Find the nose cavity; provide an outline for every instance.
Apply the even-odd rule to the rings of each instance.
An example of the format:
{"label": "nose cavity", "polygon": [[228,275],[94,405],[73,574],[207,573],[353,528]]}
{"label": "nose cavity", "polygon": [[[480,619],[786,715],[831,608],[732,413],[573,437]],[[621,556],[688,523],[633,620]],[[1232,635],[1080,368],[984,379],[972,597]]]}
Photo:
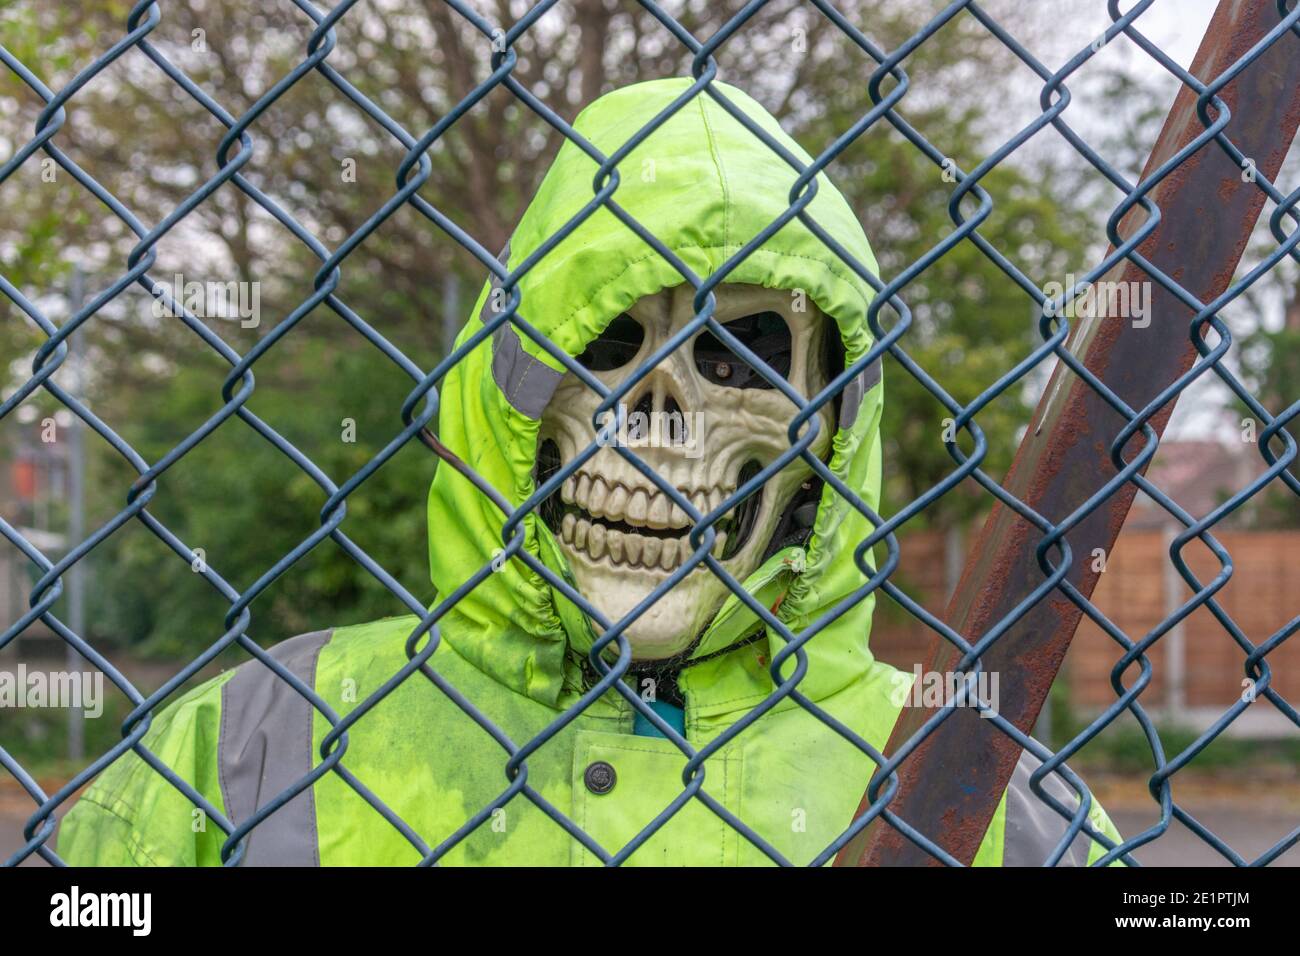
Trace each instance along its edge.
{"label": "nose cavity", "polygon": [[684,435],[684,430],[687,426],[687,409],[690,403],[686,395],[670,373],[663,369],[656,369],[644,380],[629,407],[630,437],[634,440],[647,438],[652,434],[663,434]]}
{"label": "nose cavity", "polygon": [[633,411],[662,415],[683,414],[687,400],[670,374],[661,369],[656,369],[646,379],[633,405]]}

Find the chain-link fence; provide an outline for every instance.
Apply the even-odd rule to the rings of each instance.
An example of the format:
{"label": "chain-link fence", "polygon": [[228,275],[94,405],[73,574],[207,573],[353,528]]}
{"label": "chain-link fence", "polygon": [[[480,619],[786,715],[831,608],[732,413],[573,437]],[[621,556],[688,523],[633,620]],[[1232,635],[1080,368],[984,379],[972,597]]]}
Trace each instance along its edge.
{"label": "chain-link fence", "polygon": [[[563,28],[555,0],[500,24],[461,0],[444,0],[438,14],[473,28],[492,69],[427,130],[411,133],[336,67],[337,27],[365,6],[346,0],[327,10],[294,0],[313,31],[299,62],[235,116],[150,41],[169,5],[136,3],[117,38],[57,91],[44,84],[41,67],[0,48],[3,66],[44,102],[34,132],[0,164],[0,190],[19,189],[19,173],[43,165],[71,178],[137,239],[125,263],[64,320],[0,275],[11,322],[32,322],[44,337],[31,367],[0,405],[0,421],[44,393],[126,461],[138,475],[112,519],[75,534],[59,559],[2,518],[0,535],[36,573],[28,608],[4,623],[0,650],[42,625],[102,673],[131,703],[119,741],[51,794],[5,749],[0,760],[33,802],[13,865],[35,856],[56,864],[55,823],[82,787],[116,762],[140,758],[218,829],[221,861],[243,863],[250,833],[326,779],[344,784],[428,863],[439,861],[510,808],[529,803],[555,831],[607,864],[626,861],[689,805],[705,807],[743,845],[780,864],[793,861],[725,798],[728,752],[791,707],[813,717],[876,768],[848,785],[865,796],[809,861],[971,863],[1023,751],[1038,758],[1026,786],[1061,822],[1041,862],[1060,862],[1082,834],[1100,847],[1091,863],[1125,861],[1180,820],[1232,863],[1250,862],[1176,803],[1170,782],[1248,708],[1273,707],[1295,728],[1300,716],[1278,689],[1268,658],[1300,627],[1299,615],[1272,634],[1247,636],[1216,599],[1234,568],[1213,527],[1267,490],[1299,494],[1289,424],[1300,401],[1267,408],[1232,370],[1229,308],[1296,251],[1297,192],[1274,184],[1300,115],[1300,10],[1289,2],[1221,3],[1191,72],[1142,35],[1142,18],[1154,0],[1107,6],[1112,25],[1058,69],[1049,68],[979,4],[961,0],[929,13],[907,42],[883,50],[860,23],[820,0],[803,5],[861,53],[858,118],[809,160],[722,85],[714,55],[769,4],[752,0],[707,36],[696,36],[662,3],[638,4],[691,59],[690,76],[654,114],[602,150],[524,81],[516,45],[531,31]],[[320,760],[238,814],[142,743],[163,710],[198,673],[237,647],[311,704]],[[73,336],[136,285],[192,332],[191,344],[229,365],[217,408],[165,454],[143,457],[59,377]],[[594,177],[575,213],[549,232],[499,254],[421,194],[442,138],[486,100],[504,91],[590,164]],[[147,697],[56,607],[77,564],[128,526],[142,526],[229,605],[219,637]],[[223,556],[177,536],[151,509],[167,471],[221,430],[248,429],[281,453],[326,496],[318,528],[242,588],[222,574]],[[60,146],[77,95],[122,57],[148,66],[224,126],[212,174],[150,226]],[[628,157],[701,103],[720,110],[789,175],[779,212],[733,242],[709,272],[619,202],[634,175],[655,186]],[[591,624],[580,684],[544,722],[510,726],[438,668],[443,625],[504,566],[543,583]],[[303,318],[326,309],[411,381],[397,430],[375,456],[347,474],[329,474],[287,437],[293,429],[253,413],[254,367],[290,338],[314,334]],[[256,602],[317,547],[340,549],[418,620],[405,637],[406,664],[343,713],[311,678],[255,641]],[[237,190],[318,259],[310,294],[246,350],[236,350],[154,269],[158,246],[216,192]],[[404,149],[387,202],[329,244],[251,177],[261,116],[294,103],[291,90],[314,74]],[[797,410],[783,426],[785,449],[743,472],[723,497],[696,499],[615,433],[656,372],[692,350],[715,384],[741,374]],[[676,726],[639,691],[634,625],[698,570],[733,594],[754,622],[718,653],[765,638],[776,651],[756,658],[771,692],[723,727]],[[498,748],[502,790],[441,833],[421,833],[349,767],[350,745],[377,705],[400,685],[453,701],[465,724]],[[422,445],[459,478],[465,508],[496,508],[496,537],[433,602],[407,588],[348,532],[348,499],[405,447]],[[475,318],[434,368],[422,368],[385,336],[383,318],[353,311],[340,289],[349,258],[398,214],[422,216],[430,242],[457,244],[492,278]],[[1111,249],[1089,273],[1054,289],[980,232],[1002,200],[983,181],[1041,133],[1055,133],[1120,195],[1104,228]],[[582,341],[529,307],[555,250],[597,220],[635,238],[665,277],[658,286],[686,288],[685,318],[664,334],[634,368],[609,385],[597,350],[627,348],[610,321],[631,302],[600,318],[601,337]],[[586,713],[612,697],[686,761],[662,809],[608,846],[531,781],[528,763]],[[957,249],[976,250],[1018,288],[1041,341],[967,402],[909,356],[909,286]],[[909,59],[957,19],[974,21],[1039,79],[1039,113],[968,170],[908,122]],[[737,536],[765,485],[793,464],[824,502],[837,498],[868,532],[846,545],[859,577],[816,615],[798,622],[737,577],[722,535]],[[584,592],[554,557],[582,469],[607,449],[684,516],[682,558],[622,606]],[[806,690],[810,653],[827,630],[878,598],[916,616],[935,634],[926,670],[960,675],[948,700],[904,709],[888,742]],[[816,211],[841,155],[873,129],[901,135],[949,185],[950,232],[889,277]],[[802,395],[788,351],[718,310],[729,285],[756,282],[747,265],[793,232],[816,244],[844,299],[858,288],[866,325]],[[573,453],[540,456],[527,495],[465,461],[466,440],[447,438],[445,380],[460,366],[495,379],[524,418],[540,419],[555,384],[537,400],[522,376],[576,382],[596,398],[589,430]],[[1218,379],[1256,418],[1263,471],[1207,514],[1191,515],[1144,476],[1176,400],[1199,380]],[[912,500],[877,504],[832,466],[827,435],[906,377],[943,407],[949,474]],[[1178,81],[1182,92],[1140,180],[1129,178],[1068,124],[1069,85],[1105,47],[1127,43]],[[1180,753],[1167,753],[1141,696],[1154,677],[1149,653],[1190,613],[1209,611],[1238,648],[1248,692]],[[1143,635],[1122,633],[1089,598],[1127,511],[1140,490],[1181,526],[1169,554],[1190,591],[1177,611]],[[946,615],[927,610],[894,580],[904,525],[971,487],[993,511]],[[1137,722],[1150,749],[1158,823],[1116,841],[1099,822],[1088,786],[1064,763],[1126,714]],[[1115,641],[1114,703],[1054,752],[1029,736],[1082,616]],[[982,415],[1001,398],[1037,380],[1042,398],[1009,474],[987,472]],[[1075,320],[1074,303],[1105,283],[1154,293],[1149,314]],[[1266,204],[1272,247],[1242,274],[1236,268]],[[1209,582],[1196,577],[1181,553],[1195,542],[1213,552],[1222,570]],[[1255,862],[1270,863],[1300,839],[1300,827],[1276,840]],[[591,764],[585,786],[594,794],[615,785]],[[982,676],[999,674],[1001,703],[988,698]],[[817,305],[829,315],[845,305],[829,293]],[[700,360],[698,341],[709,340],[718,353]]]}

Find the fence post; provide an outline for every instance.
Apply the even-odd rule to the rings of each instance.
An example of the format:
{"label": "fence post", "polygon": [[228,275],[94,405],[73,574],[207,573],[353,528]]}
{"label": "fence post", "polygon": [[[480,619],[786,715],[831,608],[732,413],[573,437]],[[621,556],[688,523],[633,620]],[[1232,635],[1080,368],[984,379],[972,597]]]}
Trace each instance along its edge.
{"label": "fence post", "polygon": [[[958,708],[898,765],[899,788],[888,809],[964,864],[972,862],[1021,753],[1019,745],[970,708]],[[1205,303],[1227,289],[1266,197],[1213,141],[1186,160],[1148,194],[1162,212],[1162,222],[1138,249],[1142,255]],[[1095,390],[1058,362],[1002,487],[1049,520],[1058,522],[1115,477],[1109,444],[1126,423]],[[1155,282],[1149,327],[1135,328],[1126,321],[1079,323],[1072,331],[1069,347],[1088,369],[1133,408],[1142,408],[1192,365],[1197,353],[1187,334],[1193,311]],[[959,587],[947,609],[946,622],[972,644],[1016,608],[1045,580],[1034,553],[1040,531],[998,503],[974,543]],[[1300,39],[1288,32],[1218,94],[1234,115],[1226,133],[1267,179],[1275,178],[1300,122]],[[1082,611],[1062,594],[1039,601],[983,654],[984,668],[1000,674],[1000,713],[1025,734],[1032,728],[1072,639]],[[1246,0],[1221,0],[1190,70],[1207,84],[1233,66],[1279,23],[1275,4]],[[1137,489],[1130,481],[1089,514],[1067,537],[1075,557],[1067,578],[1087,599],[1099,578],[1087,557],[1099,546],[1109,555]],[[938,859],[879,815],[842,847],[835,865],[938,865]],[[1206,129],[1196,113],[1196,93],[1181,88],[1144,171],[1144,179]],[[938,708],[904,708],[884,752],[890,757],[913,738]],[[936,633],[926,659],[927,672],[952,672],[963,655]],[[1126,258],[1103,278],[1115,282],[1150,282],[1146,272]],[[1173,410],[1172,400],[1149,422],[1159,436]],[[1131,236],[1135,225],[1130,214],[1120,232]],[[857,817],[871,806],[865,794]]]}

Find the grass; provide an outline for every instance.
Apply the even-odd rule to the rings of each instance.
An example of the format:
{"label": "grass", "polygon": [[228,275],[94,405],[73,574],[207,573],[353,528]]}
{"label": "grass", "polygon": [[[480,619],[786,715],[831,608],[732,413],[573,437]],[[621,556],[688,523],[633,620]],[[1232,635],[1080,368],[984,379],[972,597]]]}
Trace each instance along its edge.
{"label": "grass", "polygon": [[[1300,765],[1300,739],[1252,739],[1222,737],[1211,742],[1193,758],[1184,770],[1218,773],[1226,771]],[[1156,767],[1151,747],[1140,728],[1131,722],[1121,725],[1112,725],[1087,744],[1069,763],[1077,770],[1120,774],[1148,774]],[[1199,731],[1180,725],[1165,726],[1158,723],[1157,729],[1167,762],[1192,746],[1200,735]],[[1085,728],[1086,723],[1078,719],[1067,719],[1059,732],[1053,734],[1052,747],[1058,748]]]}
{"label": "grass", "polygon": [[67,758],[69,729],[68,710],[59,708],[15,709],[6,711],[0,734],[0,744],[25,770],[39,781],[66,781],[82,769],[94,758],[106,752],[121,740],[121,724],[131,709],[127,699],[118,693],[104,701],[104,711],[98,718],[82,720],[86,757],[78,762]]}

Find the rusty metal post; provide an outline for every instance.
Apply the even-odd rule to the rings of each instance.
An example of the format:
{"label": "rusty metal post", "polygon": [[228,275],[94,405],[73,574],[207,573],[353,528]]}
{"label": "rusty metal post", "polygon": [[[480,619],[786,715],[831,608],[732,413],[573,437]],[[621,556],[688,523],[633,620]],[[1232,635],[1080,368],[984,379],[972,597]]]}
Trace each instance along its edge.
{"label": "rusty metal post", "polygon": [[[898,767],[900,787],[889,809],[964,864],[972,862],[1020,755],[1020,747],[970,708],[959,708]],[[1210,142],[1184,162],[1150,193],[1164,218],[1140,248],[1140,253],[1205,303],[1220,295],[1229,285],[1266,198],[1218,146]],[[1109,445],[1126,423],[1096,392],[1059,362],[1002,486],[1048,519],[1057,523],[1116,476]],[[1187,332],[1194,313],[1134,264],[1124,259],[1103,280],[1129,283],[1152,281],[1151,325],[1139,329],[1124,321],[1082,323],[1072,331],[1070,349],[1088,369],[1133,408],[1142,408],[1194,363],[1196,352]],[[945,620],[973,644],[1045,581],[1034,554],[1041,532],[998,503],[975,542]],[[1300,122],[1300,39],[1289,33],[1282,37],[1219,94],[1233,114],[1226,133],[1268,179],[1275,178]],[[1033,726],[1083,614],[1062,594],[1043,599],[992,645],[983,658],[985,669],[1000,674],[999,712],[1026,734]],[[1222,0],[1190,69],[1205,84],[1218,78],[1278,24],[1277,6],[1255,0]],[[1137,490],[1128,482],[1067,535],[1074,557],[1067,579],[1089,598],[1099,576],[1088,557],[1099,547],[1109,555]],[[937,865],[938,860],[879,817],[840,850],[835,865]],[[1184,86],[1177,97],[1144,172],[1144,178],[1205,130],[1196,113],[1196,94]],[[916,706],[902,711],[885,752],[892,755],[937,711]],[[924,665],[929,672],[954,671],[961,652],[936,634]],[[1161,434],[1174,406],[1170,401],[1150,423]],[[1130,220],[1120,234],[1133,235]],[[865,796],[858,815],[871,805]]]}

